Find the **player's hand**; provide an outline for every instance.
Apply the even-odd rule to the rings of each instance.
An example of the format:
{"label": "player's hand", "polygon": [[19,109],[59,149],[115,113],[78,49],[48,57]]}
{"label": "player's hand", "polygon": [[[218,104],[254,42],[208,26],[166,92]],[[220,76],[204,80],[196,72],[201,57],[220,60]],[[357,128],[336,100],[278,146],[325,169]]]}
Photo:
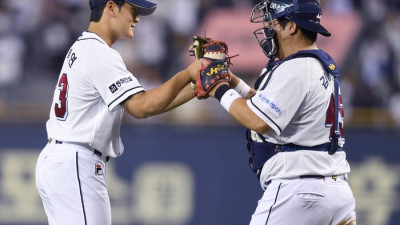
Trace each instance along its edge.
{"label": "player's hand", "polygon": [[195,82],[200,71],[201,71],[209,65],[211,63],[207,60],[203,59],[200,59],[193,62],[193,63],[186,68],[186,70],[190,77],[192,82]]}
{"label": "player's hand", "polygon": [[231,79],[229,83],[229,86],[232,88],[236,87],[237,83],[238,85],[239,79],[228,67],[229,76],[230,74]]}

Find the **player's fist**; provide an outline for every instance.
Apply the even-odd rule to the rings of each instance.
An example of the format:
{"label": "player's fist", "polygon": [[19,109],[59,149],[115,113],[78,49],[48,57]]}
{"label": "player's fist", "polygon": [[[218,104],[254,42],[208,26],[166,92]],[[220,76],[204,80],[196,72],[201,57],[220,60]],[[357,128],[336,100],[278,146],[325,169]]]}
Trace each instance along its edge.
{"label": "player's fist", "polygon": [[207,60],[203,59],[200,59],[193,62],[193,63],[186,68],[186,70],[188,73],[190,77],[192,82],[195,83],[195,82],[200,71],[201,71],[209,65],[211,63]]}

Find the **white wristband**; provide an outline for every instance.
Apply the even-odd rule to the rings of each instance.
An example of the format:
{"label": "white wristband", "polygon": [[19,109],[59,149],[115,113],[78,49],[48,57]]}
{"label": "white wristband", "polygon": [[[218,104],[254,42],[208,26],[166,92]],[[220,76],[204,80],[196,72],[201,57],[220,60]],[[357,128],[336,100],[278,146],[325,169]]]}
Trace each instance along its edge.
{"label": "white wristband", "polygon": [[235,90],[244,98],[247,98],[247,96],[249,93],[251,89],[251,87],[245,83],[242,79],[238,78],[241,80],[239,82],[234,89]]}
{"label": "white wristband", "polygon": [[238,92],[233,89],[229,89],[222,97],[220,103],[225,109],[225,110],[229,112],[230,108],[232,104],[236,99],[241,98],[241,96]]}

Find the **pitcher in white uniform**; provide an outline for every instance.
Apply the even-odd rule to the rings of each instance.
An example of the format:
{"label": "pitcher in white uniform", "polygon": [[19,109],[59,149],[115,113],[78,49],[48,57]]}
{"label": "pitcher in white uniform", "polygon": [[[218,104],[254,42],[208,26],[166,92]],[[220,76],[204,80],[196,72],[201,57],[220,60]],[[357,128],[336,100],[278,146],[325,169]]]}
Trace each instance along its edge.
{"label": "pitcher in white uniform", "polygon": [[247,147],[250,154],[249,164],[260,180],[261,188],[265,191],[252,217],[250,225],[352,225],[356,225],[355,200],[347,181],[350,170],[344,149],[344,132],[343,128],[344,118],[341,96],[338,81],[339,71],[333,59],[325,52],[316,47],[317,33],[328,37],[332,35],[320,24],[322,11],[318,0],[263,0],[252,9],[251,22],[261,24],[254,34],[263,51],[270,60],[258,79],[253,89],[232,73],[232,80],[229,85],[220,82],[209,94],[218,99],[223,107],[240,123],[247,128]]}
{"label": "pitcher in white uniform", "polygon": [[131,115],[137,118],[143,118],[166,112],[190,100],[194,92],[189,84],[194,79],[202,65],[202,61],[196,61],[187,68],[179,72],[164,84],[152,90],[145,91],[135,76],[128,71],[119,53],[110,47],[119,39],[132,39],[134,30],[139,20],[139,16],[149,15],[155,11],[157,5],[145,0],[90,0],[91,15],[89,27],[76,41],[68,51],[56,85],[50,112],[50,117],[47,123],[48,143],[40,154],[36,169],[36,182],[50,225],[111,225],[111,214],[110,203],[106,185],[106,164],[109,159],[120,156],[124,150],[120,135],[121,120],[125,110]]}

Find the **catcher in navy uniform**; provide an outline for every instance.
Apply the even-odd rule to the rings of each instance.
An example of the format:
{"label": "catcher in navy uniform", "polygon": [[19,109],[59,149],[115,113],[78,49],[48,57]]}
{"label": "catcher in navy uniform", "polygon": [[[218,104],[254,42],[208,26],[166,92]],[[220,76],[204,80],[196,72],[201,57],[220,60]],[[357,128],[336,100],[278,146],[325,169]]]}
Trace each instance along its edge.
{"label": "catcher in navy uniform", "polygon": [[338,81],[339,71],[333,59],[316,45],[317,33],[328,37],[332,35],[320,23],[322,11],[318,0],[263,0],[252,9],[251,22],[260,24],[260,28],[255,31],[254,35],[269,61],[256,82],[254,88],[250,87],[227,68],[223,70],[230,75],[228,80],[217,82],[213,79],[208,79],[207,73],[202,73],[196,82],[197,93],[201,93],[200,98],[215,97],[220,103],[237,121],[248,129],[246,133],[248,151],[250,155],[249,164],[256,175],[264,192],[252,217],[250,225],[319,225],[324,224],[335,225],[356,225],[355,200],[347,181],[350,170],[344,149],[344,132],[343,128],[344,118],[341,95]]}

